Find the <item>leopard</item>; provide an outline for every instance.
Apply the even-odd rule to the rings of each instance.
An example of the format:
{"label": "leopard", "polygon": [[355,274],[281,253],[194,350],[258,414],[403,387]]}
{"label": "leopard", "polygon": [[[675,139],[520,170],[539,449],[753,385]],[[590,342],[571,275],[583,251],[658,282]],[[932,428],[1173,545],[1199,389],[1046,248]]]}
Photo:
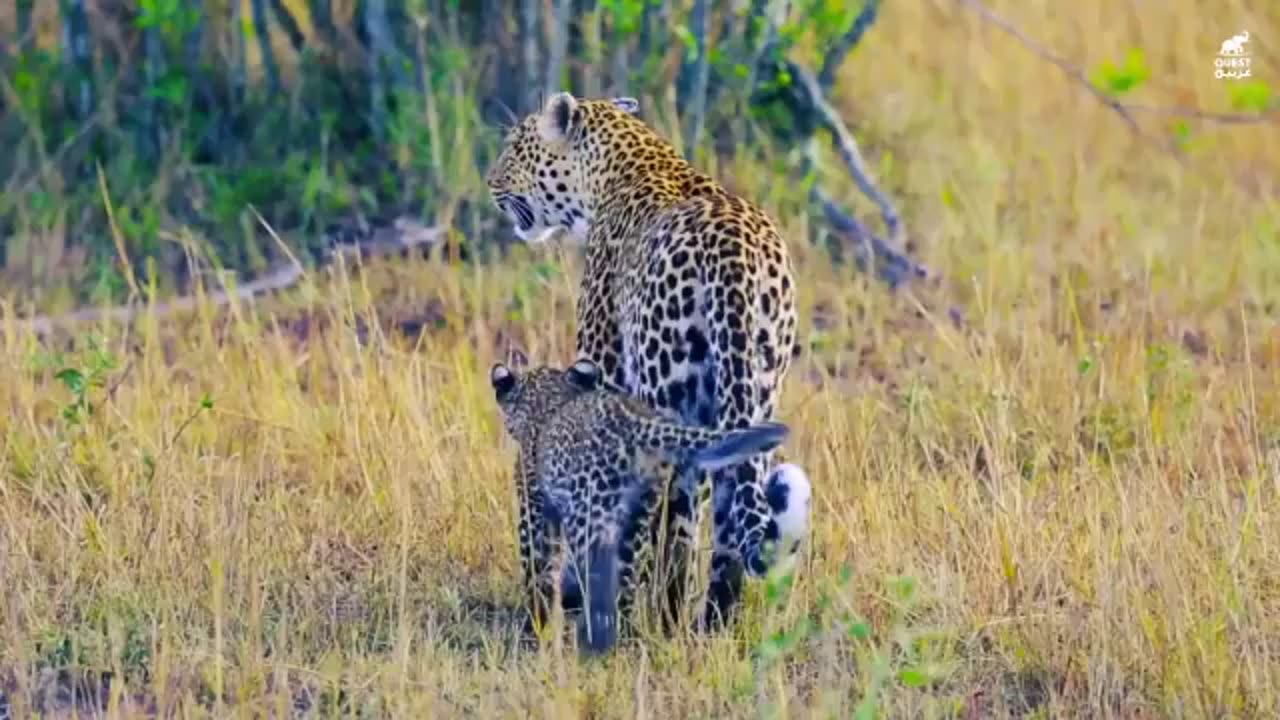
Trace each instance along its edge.
{"label": "leopard", "polygon": [[[536,247],[557,239],[584,252],[575,311],[577,356],[597,363],[611,382],[655,408],[671,412],[688,422],[719,429],[743,428],[773,418],[791,362],[799,354],[795,279],[792,261],[778,227],[766,212],[691,165],[664,136],[639,117],[639,102],[629,97],[580,99],[559,91],[507,129],[499,152],[484,176],[493,203],[513,224],[516,238]],[[710,576],[699,626],[708,630],[722,626],[735,615],[746,577],[762,577],[785,558],[776,552],[783,522],[808,533],[808,505],[788,501],[809,490],[792,484],[800,475],[777,471],[778,457],[767,452],[708,474],[690,466],[670,467],[674,477],[648,528],[664,559],[665,619],[674,620],[685,603],[695,535],[708,498],[712,512]]]}
{"label": "leopard", "polygon": [[[579,360],[566,369],[544,365],[525,371],[499,362],[491,367],[490,380],[505,430],[519,445],[515,476],[525,505],[549,542],[524,568],[528,603],[539,625],[546,622],[545,607],[558,576],[561,597],[567,609],[583,609],[577,615],[578,645],[587,655],[607,655],[617,643],[620,625],[617,613],[630,611],[633,589],[633,542],[647,505],[665,476],[655,470],[657,460],[711,470],[733,465],[755,454],[778,447],[790,432],[785,423],[761,422],[743,429],[719,430],[683,424],[604,381],[602,369],[591,360]],[[551,559],[563,550],[564,560],[557,574]]]}

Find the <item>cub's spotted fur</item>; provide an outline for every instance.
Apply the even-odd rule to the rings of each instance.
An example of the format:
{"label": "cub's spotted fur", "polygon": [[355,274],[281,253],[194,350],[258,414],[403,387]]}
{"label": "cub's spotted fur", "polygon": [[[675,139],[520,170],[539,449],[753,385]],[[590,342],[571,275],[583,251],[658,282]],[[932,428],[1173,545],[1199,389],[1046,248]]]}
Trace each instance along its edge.
{"label": "cub's spotted fur", "polygon": [[519,445],[517,476],[522,498],[521,536],[527,561],[524,568],[535,615],[541,622],[551,584],[553,543],[563,543],[566,557],[560,579],[562,595],[571,607],[580,603],[588,610],[579,617],[581,645],[592,652],[608,652],[617,640],[617,602],[629,607],[636,532],[655,494],[657,461],[669,462],[711,471],[728,466],[778,446],[789,432],[784,424],[763,423],[739,430],[723,431],[685,425],[662,418],[646,404],[605,385],[600,368],[588,360],[581,360],[565,370],[542,366],[522,374],[503,363],[492,367],[490,378],[506,429]]}

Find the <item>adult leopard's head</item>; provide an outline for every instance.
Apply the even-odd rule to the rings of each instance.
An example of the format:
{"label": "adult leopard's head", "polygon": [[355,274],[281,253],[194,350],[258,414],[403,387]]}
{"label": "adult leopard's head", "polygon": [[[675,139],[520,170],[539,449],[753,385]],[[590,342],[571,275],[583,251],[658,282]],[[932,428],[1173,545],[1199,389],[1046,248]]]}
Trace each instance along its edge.
{"label": "adult leopard's head", "polygon": [[508,131],[500,154],[486,175],[486,183],[496,204],[514,223],[516,235],[525,242],[538,243],[548,240],[557,228],[566,228],[577,241],[584,242],[589,228],[591,209],[584,200],[575,154],[581,150],[578,140],[583,136],[589,117],[604,116],[620,111],[632,116],[638,112],[638,102],[632,98],[614,98],[610,100],[579,101],[568,93],[558,93],[550,98],[541,110],[527,115]]}

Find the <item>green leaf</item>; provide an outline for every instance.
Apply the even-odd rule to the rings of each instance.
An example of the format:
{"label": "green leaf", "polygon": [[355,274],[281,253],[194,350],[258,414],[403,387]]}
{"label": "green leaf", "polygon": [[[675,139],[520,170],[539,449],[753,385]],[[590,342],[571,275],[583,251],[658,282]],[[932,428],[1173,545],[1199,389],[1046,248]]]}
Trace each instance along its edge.
{"label": "green leaf", "polygon": [[944,185],[940,192],[940,198],[943,205],[948,208],[954,208],[956,204],[956,199],[953,189],[948,185]]}
{"label": "green leaf", "polygon": [[85,379],[82,373],[78,370],[71,368],[66,368],[56,373],[55,378],[62,382],[73,394],[82,395],[85,390]]}
{"label": "green leaf", "polygon": [[854,716],[856,720],[875,720],[878,716],[878,706],[874,696],[870,696],[860,702],[856,708]]}
{"label": "green leaf", "polygon": [[879,167],[877,174],[882,178],[890,176],[892,172],[894,158],[892,152],[886,149],[882,153],[879,163]]}
{"label": "green leaf", "polygon": [[1271,92],[1266,82],[1262,80],[1250,80],[1244,82],[1234,83],[1230,86],[1231,102],[1233,108],[1243,111],[1264,112],[1272,103]]}
{"label": "green leaf", "polygon": [[919,688],[928,684],[930,679],[926,673],[916,668],[905,668],[899,671],[898,676],[899,681],[908,688]]}
{"label": "green leaf", "polygon": [[535,277],[545,282],[553,280],[560,275],[559,269],[553,262],[543,261],[533,265],[532,271]]}
{"label": "green leaf", "polygon": [[1180,119],[1175,122],[1174,129],[1174,141],[1178,148],[1186,150],[1190,144],[1191,140],[1190,124],[1184,119]]}
{"label": "green leaf", "polygon": [[790,588],[792,575],[786,575],[779,578],[767,576],[765,590],[766,601],[772,605],[779,604],[786,596]]}
{"label": "green leaf", "polygon": [[1079,360],[1077,370],[1079,375],[1083,376],[1089,372],[1092,367],[1093,363],[1092,359],[1086,356]]}
{"label": "green leaf", "polygon": [[848,633],[852,639],[861,640],[865,640],[869,638],[871,634],[871,629],[868,623],[864,621],[860,621],[849,624]]}
{"label": "green leaf", "polygon": [[1094,75],[1094,83],[1103,89],[1115,95],[1121,95],[1136,89],[1150,77],[1150,70],[1145,64],[1142,50],[1135,48],[1127,53],[1122,64],[1118,66],[1109,61],[1104,61]]}
{"label": "green leaf", "polygon": [[213,400],[209,394],[205,393],[202,397],[200,401],[200,405],[202,409],[207,410],[211,410],[213,407]]}
{"label": "green leaf", "polygon": [[916,582],[914,578],[909,576],[900,576],[890,579],[889,584],[890,591],[897,600],[903,603],[910,603],[915,596]]}
{"label": "green leaf", "polygon": [[688,54],[688,62],[695,62],[698,58],[698,52],[697,41],[694,35],[687,26],[682,24],[675,27],[674,31],[676,35],[683,43]]}
{"label": "green leaf", "polygon": [[188,85],[187,78],[177,73],[169,73],[160,79],[149,89],[148,93],[151,97],[162,100],[175,105],[181,103],[188,93]]}

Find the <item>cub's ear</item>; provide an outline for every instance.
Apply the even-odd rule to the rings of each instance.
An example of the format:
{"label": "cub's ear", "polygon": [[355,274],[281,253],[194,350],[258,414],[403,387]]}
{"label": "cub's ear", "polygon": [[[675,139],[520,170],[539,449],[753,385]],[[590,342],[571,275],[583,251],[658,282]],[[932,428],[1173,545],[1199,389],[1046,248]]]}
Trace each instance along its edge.
{"label": "cub's ear", "polygon": [[516,386],[516,378],[514,373],[505,365],[498,363],[493,366],[490,373],[491,384],[495,393],[496,399],[500,401],[504,400]]}
{"label": "cub's ear", "polygon": [[573,364],[565,374],[571,384],[583,390],[594,390],[602,384],[602,374],[598,365],[589,359],[581,359]]}
{"label": "cub's ear", "polygon": [[630,115],[636,116],[639,112],[639,103],[637,99],[630,97],[615,97],[610,101],[614,106]]}
{"label": "cub's ear", "polygon": [[508,356],[507,361],[511,368],[518,370],[524,370],[528,365],[528,359],[523,351],[516,347],[511,347],[508,351]]}
{"label": "cub's ear", "polygon": [[569,93],[561,92],[552,96],[547,100],[538,124],[542,137],[549,142],[565,142],[576,132],[581,121],[580,110],[577,100]]}

